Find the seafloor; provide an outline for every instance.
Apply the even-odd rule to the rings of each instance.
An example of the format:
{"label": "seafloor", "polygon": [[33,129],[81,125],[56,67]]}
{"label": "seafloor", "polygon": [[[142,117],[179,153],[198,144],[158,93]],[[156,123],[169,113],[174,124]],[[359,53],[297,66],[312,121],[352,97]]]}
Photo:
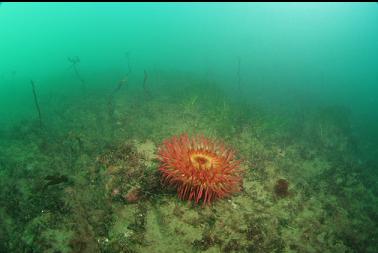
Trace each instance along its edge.
{"label": "seafloor", "polygon": [[[102,90],[87,88],[72,95],[60,95],[49,101],[41,96],[42,127],[36,119],[25,120],[0,133],[0,252],[254,252],[378,252],[377,200],[376,183],[366,172],[366,163],[360,160],[358,142],[352,133],[347,109],[340,107],[311,107],[290,111],[266,109],[246,99],[232,99],[213,82],[185,74],[159,73],[151,76],[145,86],[129,83]],[[242,191],[229,198],[216,201],[209,206],[203,207],[179,200],[173,189],[161,184],[156,155],[157,148],[164,139],[182,133],[195,134],[200,133],[212,138],[220,139],[235,149],[245,171]]]}

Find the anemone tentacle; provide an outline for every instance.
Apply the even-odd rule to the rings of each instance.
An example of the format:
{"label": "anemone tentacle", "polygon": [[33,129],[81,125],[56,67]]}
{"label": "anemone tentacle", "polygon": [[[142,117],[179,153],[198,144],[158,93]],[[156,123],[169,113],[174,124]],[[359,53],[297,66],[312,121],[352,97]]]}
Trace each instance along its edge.
{"label": "anemone tentacle", "polygon": [[201,135],[198,135],[191,138],[186,134],[173,137],[164,141],[159,150],[159,158],[161,165],[159,169],[163,176],[162,181],[170,185],[177,187],[177,192],[180,199],[198,202],[202,201],[205,204],[210,203],[215,199],[227,197],[233,193],[240,191],[240,186],[242,179],[242,171],[240,168],[240,161],[236,159],[235,152],[219,141],[214,141]]}

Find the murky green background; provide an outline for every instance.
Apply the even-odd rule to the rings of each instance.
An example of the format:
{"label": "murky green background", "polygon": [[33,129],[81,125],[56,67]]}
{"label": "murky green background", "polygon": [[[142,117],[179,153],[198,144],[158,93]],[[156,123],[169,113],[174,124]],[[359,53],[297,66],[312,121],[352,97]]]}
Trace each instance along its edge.
{"label": "murky green background", "polygon": [[[366,229],[367,224],[373,227],[377,222],[378,90],[378,4],[371,3],[12,3],[0,4],[0,182],[0,252],[152,252],[150,247],[157,246],[159,252],[274,252],[376,252],[376,229]],[[225,140],[238,151],[247,164],[246,191],[235,205],[243,206],[240,216],[218,203],[206,211],[185,205],[176,198],[174,192],[145,188],[147,178],[126,178],[121,182],[108,181],[110,167],[115,165],[108,161],[99,165],[99,157],[123,151],[122,143],[133,143],[129,148],[139,150],[149,145],[152,156],[163,139],[183,132],[200,133]],[[279,232],[261,218],[245,221],[252,213],[263,212],[277,199],[272,191],[275,180],[281,177],[289,180],[293,196],[280,202],[289,206],[275,206],[275,211],[267,211],[267,217],[280,217],[277,210],[287,210],[279,224],[291,232]],[[231,231],[228,238],[219,223],[224,217],[212,217],[213,209],[222,210],[223,207],[242,224],[261,222],[260,226]],[[130,205],[110,195],[115,183],[142,189],[141,203]],[[188,222],[195,230],[178,232],[157,217],[173,213],[179,220],[172,223]],[[320,209],[301,215],[298,203],[306,203],[312,191]],[[203,221],[196,219],[202,215],[213,222],[205,231],[215,230],[215,235],[197,229]],[[175,238],[177,246],[145,240],[159,235],[163,238]],[[116,224],[148,224],[140,231],[135,226],[120,232]],[[145,165],[145,171],[155,172],[159,164],[149,156],[151,164]],[[34,84],[42,122],[40,127],[31,80]],[[91,213],[90,201],[98,201],[99,215]],[[116,156],[123,169],[132,167],[127,159]],[[87,223],[78,228],[66,224],[87,218]],[[262,210],[255,211],[256,196],[261,196]],[[148,217],[138,223],[128,212]],[[300,216],[305,224],[313,224],[311,233],[298,222]],[[331,223],[343,214],[343,225]],[[84,198],[72,202],[73,191]],[[178,211],[167,203],[179,205],[185,211]],[[319,214],[333,209],[342,214]],[[258,189],[262,191],[255,196],[247,189]],[[74,208],[81,210],[81,216],[72,215]],[[264,235],[277,233],[277,237],[272,239]],[[108,212],[99,207],[109,203]],[[101,189],[105,192],[91,191],[89,187]],[[295,240],[303,241],[301,245],[294,245]],[[77,190],[87,187],[87,193]],[[357,220],[347,222],[347,216]],[[122,240],[117,234],[127,234]],[[244,246],[236,248],[235,241]],[[191,214],[183,218],[181,212]],[[152,197],[147,193],[156,190]],[[47,210],[50,216],[41,215]],[[202,239],[192,235],[203,235]]]}

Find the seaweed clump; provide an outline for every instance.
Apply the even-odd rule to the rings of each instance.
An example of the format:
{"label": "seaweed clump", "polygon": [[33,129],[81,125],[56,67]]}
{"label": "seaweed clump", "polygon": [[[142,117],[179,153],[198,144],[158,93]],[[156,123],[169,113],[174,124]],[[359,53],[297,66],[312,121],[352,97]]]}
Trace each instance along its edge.
{"label": "seaweed clump", "polygon": [[274,187],[274,191],[276,195],[277,196],[283,198],[283,197],[287,197],[289,194],[289,189],[288,191],[289,186],[289,182],[285,179],[281,179],[277,180],[275,185]]}
{"label": "seaweed clump", "polygon": [[142,150],[145,144],[138,144],[131,142],[127,143],[123,143],[112,148],[102,155],[98,157],[98,162],[105,167],[107,176],[105,187],[110,197],[114,200],[119,200],[131,204],[135,203],[150,196],[154,192],[160,187],[158,176],[155,172],[151,156]]}

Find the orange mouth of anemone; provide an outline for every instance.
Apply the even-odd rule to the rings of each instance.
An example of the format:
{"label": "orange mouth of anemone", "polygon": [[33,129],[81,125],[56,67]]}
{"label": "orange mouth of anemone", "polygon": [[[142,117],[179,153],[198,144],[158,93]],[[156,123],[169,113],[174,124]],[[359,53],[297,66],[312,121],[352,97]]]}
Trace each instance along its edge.
{"label": "orange mouth of anemone", "polygon": [[193,151],[190,155],[190,161],[192,165],[195,169],[202,170],[207,170],[215,168],[217,164],[217,160],[215,156],[213,154],[209,153],[205,153],[202,151]]}

